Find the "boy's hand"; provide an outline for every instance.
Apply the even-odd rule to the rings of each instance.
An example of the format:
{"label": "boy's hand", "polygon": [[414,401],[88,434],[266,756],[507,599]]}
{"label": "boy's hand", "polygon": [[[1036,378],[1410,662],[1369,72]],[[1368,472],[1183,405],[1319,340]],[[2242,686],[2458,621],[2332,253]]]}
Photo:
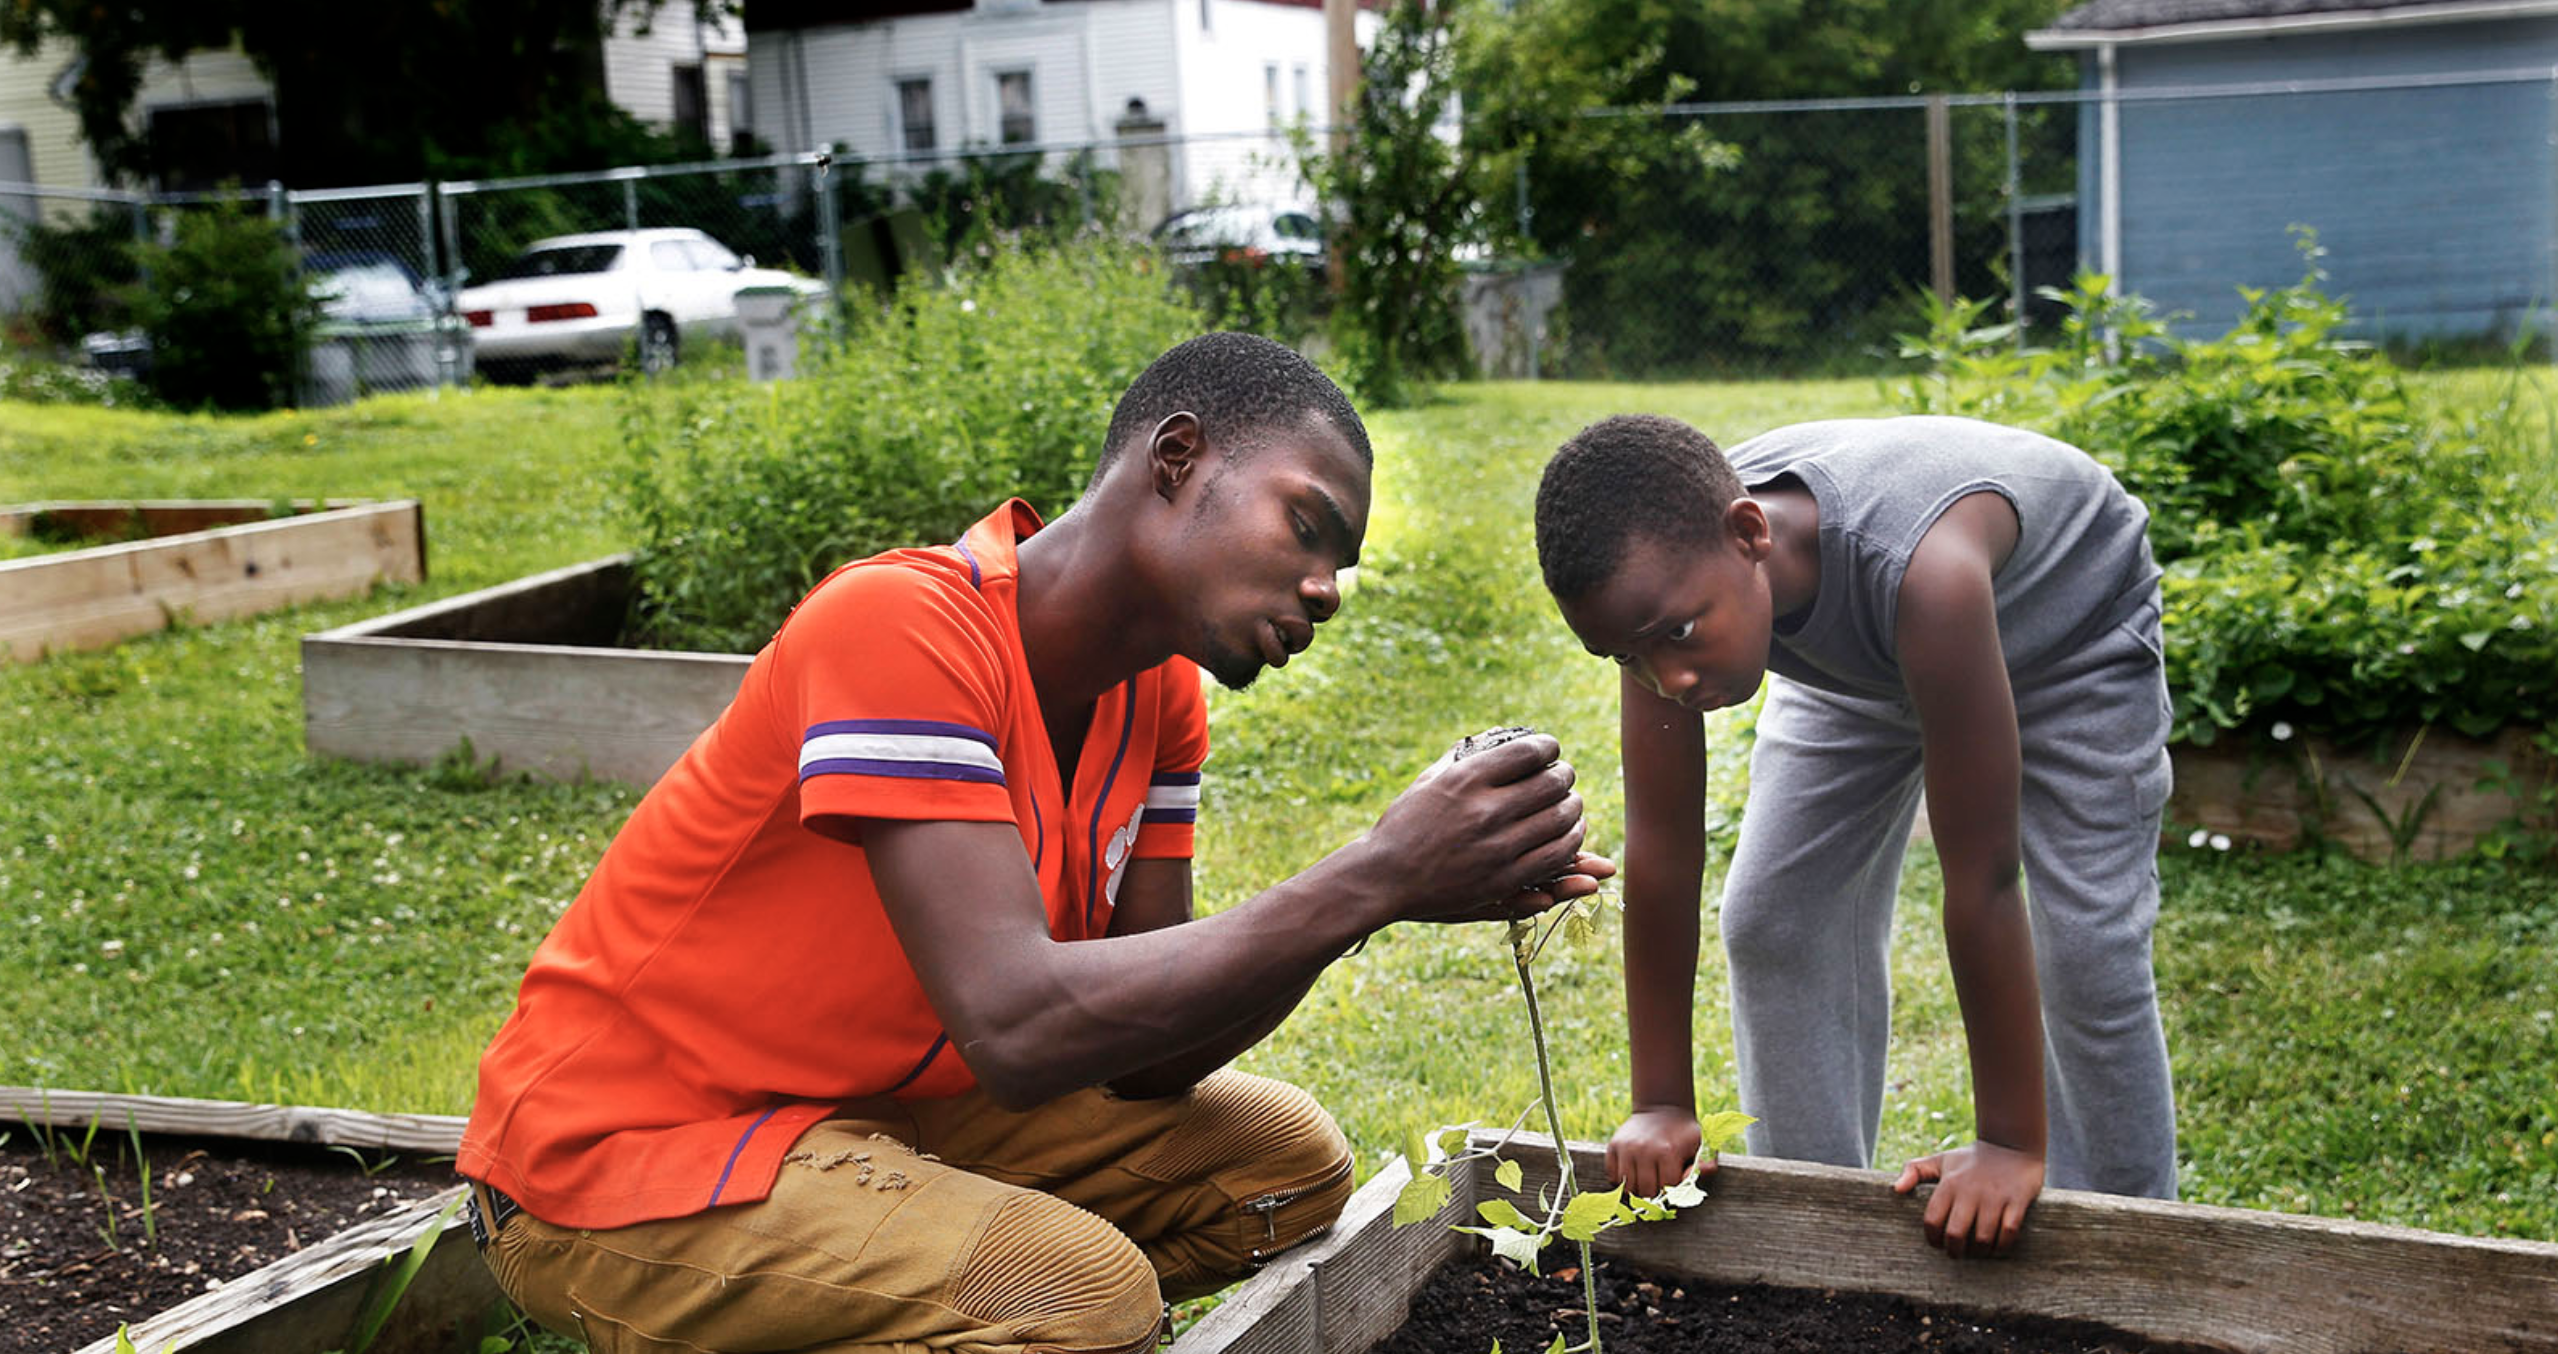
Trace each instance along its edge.
{"label": "boy's hand", "polygon": [[[1651,1198],[1685,1178],[1691,1164],[1697,1161],[1702,1144],[1700,1123],[1692,1110],[1674,1106],[1638,1107],[1612,1136],[1607,1145],[1605,1157],[1609,1180],[1624,1185],[1630,1195]],[[1710,1159],[1701,1164],[1700,1175],[1713,1173],[1717,1164]]]}
{"label": "boy's hand", "polygon": [[1896,1193],[1909,1194],[1921,1181],[1939,1182],[1923,1213],[1927,1241],[1953,1258],[2006,1253],[2021,1233],[2026,1213],[2043,1186],[2045,1167],[2041,1156],[1977,1141],[1969,1146],[1909,1161],[1894,1186]]}

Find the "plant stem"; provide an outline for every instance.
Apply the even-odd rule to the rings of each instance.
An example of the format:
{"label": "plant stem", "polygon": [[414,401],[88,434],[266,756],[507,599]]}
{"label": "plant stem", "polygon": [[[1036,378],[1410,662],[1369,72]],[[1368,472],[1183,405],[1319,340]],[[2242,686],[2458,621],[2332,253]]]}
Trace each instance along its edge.
{"label": "plant stem", "polygon": [[[1529,1019],[1535,1051],[1541,1101],[1545,1108],[1558,1165],[1558,1200],[1567,1203],[1576,1192],[1575,1175],[1553,1088],[1550,1060],[1530,965],[1533,922],[1523,920],[1511,922],[1509,939]],[[1589,1354],[1599,1354],[1601,1347],[1594,1269],[1591,1244],[1585,1240],[1576,1243],[1580,1253],[1585,1313],[1589,1329]]]}

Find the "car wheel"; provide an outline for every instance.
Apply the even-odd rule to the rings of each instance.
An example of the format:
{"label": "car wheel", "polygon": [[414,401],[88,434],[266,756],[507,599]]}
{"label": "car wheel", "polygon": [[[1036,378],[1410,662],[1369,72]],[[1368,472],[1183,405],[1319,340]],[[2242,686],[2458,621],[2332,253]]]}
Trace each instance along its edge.
{"label": "car wheel", "polygon": [[644,316],[638,351],[638,363],[641,373],[652,376],[659,375],[675,366],[679,356],[679,339],[675,324],[664,314],[651,313]]}

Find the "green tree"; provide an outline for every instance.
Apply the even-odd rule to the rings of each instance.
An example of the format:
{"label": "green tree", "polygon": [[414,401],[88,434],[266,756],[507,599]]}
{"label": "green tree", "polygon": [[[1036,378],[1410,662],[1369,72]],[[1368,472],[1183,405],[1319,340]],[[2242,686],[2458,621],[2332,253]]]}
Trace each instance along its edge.
{"label": "green tree", "polygon": [[601,52],[610,25],[633,13],[655,22],[734,17],[739,0],[382,0],[357,6],[326,0],[13,0],[0,7],[0,40],[31,56],[44,39],[65,40],[79,53],[72,93],[85,139],[110,177],[130,180],[155,171],[151,145],[130,114],[148,59],[237,46],[273,84],[280,128],[279,176],[298,187],[588,168],[707,154],[708,146],[650,131],[605,98]]}
{"label": "green tree", "polygon": [[[1927,277],[1926,183],[1920,113],[1911,110],[1697,117],[1640,113],[1668,104],[2051,87],[2072,78],[2067,60],[2029,53],[2020,36],[2054,18],[2069,0],[1774,0],[1522,0],[1483,17],[1462,69],[1470,135],[1499,148],[1487,199],[1524,180],[1528,243],[1574,262],[1566,288],[1572,363],[1593,374],[1642,375],[1805,364],[1837,346],[1841,334],[1880,342],[1904,309],[1907,281]],[[2003,147],[1990,118],[1971,118],[1958,132],[1957,184],[1995,181]],[[1985,212],[1964,223],[1975,238],[2004,227]],[[1600,107],[1635,110],[1631,116],[1588,117]],[[1964,278],[1963,286],[1988,292],[1988,278]]]}

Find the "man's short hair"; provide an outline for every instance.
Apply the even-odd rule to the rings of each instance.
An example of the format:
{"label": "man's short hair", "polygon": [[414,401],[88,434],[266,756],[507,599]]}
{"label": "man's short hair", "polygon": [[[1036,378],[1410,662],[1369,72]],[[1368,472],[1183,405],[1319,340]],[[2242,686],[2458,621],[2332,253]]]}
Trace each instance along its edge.
{"label": "man's short hair", "polygon": [[1309,413],[1321,416],[1356,453],[1363,465],[1372,463],[1372,451],[1362,420],[1340,388],[1300,354],[1271,340],[1241,332],[1214,332],[1182,342],[1160,356],[1133,381],[1118,401],[1094,470],[1096,480],[1127,446],[1150,435],[1165,417],[1184,410],[1196,415],[1207,438],[1230,452],[1250,448],[1267,429],[1298,427]]}
{"label": "man's short hair", "polygon": [[1701,432],[1677,419],[1654,415],[1618,415],[1589,425],[1561,446],[1543,471],[1535,506],[1536,547],[1546,587],[1560,601],[1576,600],[1606,583],[1639,537],[1680,545],[1705,545],[1725,537],[1724,513],[1742,490],[1738,477],[1717,446]]}

